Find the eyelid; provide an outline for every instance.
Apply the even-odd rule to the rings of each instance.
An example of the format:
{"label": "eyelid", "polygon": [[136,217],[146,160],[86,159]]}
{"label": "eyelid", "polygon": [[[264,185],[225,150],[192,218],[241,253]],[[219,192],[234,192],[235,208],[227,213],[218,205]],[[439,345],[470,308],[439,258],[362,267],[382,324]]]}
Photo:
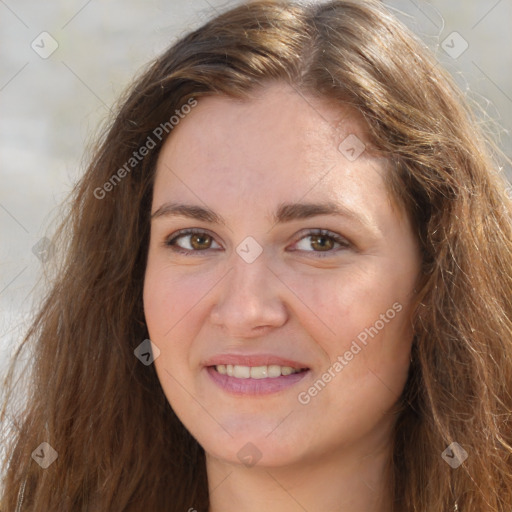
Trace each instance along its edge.
{"label": "eyelid", "polygon": [[[336,249],[325,251],[312,251],[292,250],[292,252],[303,252],[316,254],[320,257],[325,257],[333,255],[344,249],[353,248],[352,242],[345,237],[337,233],[327,229],[317,228],[304,228],[295,235],[295,240],[292,245],[296,244],[309,236],[325,236],[330,238],[341,247]],[[163,246],[170,248],[175,252],[187,255],[200,254],[213,249],[209,248],[202,250],[194,250],[186,249],[173,245],[175,241],[182,236],[197,234],[207,234],[216,244],[215,236],[205,228],[184,228],[173,233],[165,238]],[[215,248],[212,250],[219,250]]]}
{"label": "eyelid", "polygon": [[[298,232],[295,240],[294,245],[301,241],[304,238],[311,236],[325,236],[330,238],[340,245],[342,247],[347,248],[353,245],[346,237],[335,232],[327,229],[319,228],[306,228]],[[331,254],[337,252],[336,250],[331,250],[329,251],[305,251],[318,254],[326,253],[324,254]]]}
{"label": "eyelid", "polygon": [[185,228],[177,231],[168,236],[164,240],[164,246],[172,249],[176,252],[184,254],[201,253],[210,250],[210,248],[202,251],[197,250],[195,251],[181,248],[172,244],[174,242],[179,238],[183,236],[197,234],[205,234],[209,236],[214,242],[219,243],[215,241],[215,236],[206,229],[202,228]]}

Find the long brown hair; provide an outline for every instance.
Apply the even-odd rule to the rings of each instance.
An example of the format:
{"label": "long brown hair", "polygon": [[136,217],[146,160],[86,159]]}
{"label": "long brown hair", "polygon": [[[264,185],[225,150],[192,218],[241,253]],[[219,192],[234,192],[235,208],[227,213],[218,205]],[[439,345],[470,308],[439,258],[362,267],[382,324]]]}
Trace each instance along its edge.
{"label": "long brown hair", "polygon": [[[415,336],[409,378],[401,398],[389,473],[396,512],[436,512],[457,509],[464,512],[510,511],[512,504],[512,207],[489,140],[462,94],[424,46],[377,1],[336,0],[306,5],[275,1],[253,1],[227,11],[181,39],[150,64],[122,98],[110,125],[105,129],[91,157],[91,163],[69,198],[69,213],[55,235],[56,254],[62,256],[46,296],[22,344],[31,348],[31,374],[25,405],[11,417],[0,510],[53,511],[168,511],[209,510],[204,452],[176,417],[162,392],[153,364],[145,367],[133,352],[148,335],[143,316],[142,291],[148,243],[151,197],[156,158],[169,129],[159,139],[153,132],[188,102],[213,93],[244,99],[271,81],[285,81],[304,94],[328,98],[356,107],[366,120],[374,146],[395,164],[388,177],[390,191],[412,218],[423,253],[423,272],[414,315]],[[43,470],[31,454],[45,441],[59,454],[55,462]],[[469,456],[456,470],[440,455],[455,441]],[[7,403],[16,388],[12,362],[1,420],[7,421]],[[156,144],[143,159],[130,161],[151,136]]]}

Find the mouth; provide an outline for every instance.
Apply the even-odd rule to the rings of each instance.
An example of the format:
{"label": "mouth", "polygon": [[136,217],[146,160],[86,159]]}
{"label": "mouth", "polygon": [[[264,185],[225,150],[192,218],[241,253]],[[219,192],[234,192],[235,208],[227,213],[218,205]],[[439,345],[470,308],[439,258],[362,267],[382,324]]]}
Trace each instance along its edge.
{"label": "mouth", "polygon": [[272,364],[253,366],[233,364],[221,364],[210,365],[205,368],[212,382],[223,391],[235,396],[244,397],[274,394],[291,389],[312,371],[307,367]]}
{"label": "mouth", "polygon": [[272,365],[254,366],[249,366],[226,364],[218,364],[210,367],[220,374],[239,379],[270,379],[277,378],[307,371],[309,368],[297,368],[289,366]]}

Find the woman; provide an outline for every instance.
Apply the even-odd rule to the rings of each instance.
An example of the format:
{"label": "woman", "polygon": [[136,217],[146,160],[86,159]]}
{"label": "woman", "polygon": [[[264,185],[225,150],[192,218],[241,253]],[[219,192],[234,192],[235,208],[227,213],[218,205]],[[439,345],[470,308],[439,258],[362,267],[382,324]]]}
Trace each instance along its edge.
{"label": "woman", "polygon": [[452,81],[423,46],[377,1],[338,0],[308,6],[270,1],[251,2],[223,14],[181,39],[157,59],[129,90],[72,197],[70,215],[58,233],[67,246],[65,260],[25,341],[34,341],[34,372],[29,400],[11,440],[1,510],[248,511],[261,509],[287,511],[509,511],[512,505],[511,434],[512,386],[512,213],[505,182],[489,155],[491,147]]}

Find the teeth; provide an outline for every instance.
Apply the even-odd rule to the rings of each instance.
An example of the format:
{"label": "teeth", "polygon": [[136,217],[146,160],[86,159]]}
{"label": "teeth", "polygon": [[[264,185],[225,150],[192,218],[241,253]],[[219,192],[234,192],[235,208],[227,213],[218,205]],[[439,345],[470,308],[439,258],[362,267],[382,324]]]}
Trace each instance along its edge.
{"label": "teeth", "polygon": [[268,367],[266,366],[260,366],[256,367],[251,367],[250,370],[250,377],[256,379],[260,379],[269,377],[268,376]]}
{"label": "teeth", "polygon": [[300,372],[302,370],[286,366],[273,365],[252,367],[237,365],[218,365],[214,368],[221,374],[244,379],[251,378],[255,379],[274,378]]}
{"label": "teeth", "polygon": [[267,367],[267,371],[268,377],[269,377],[273,378],[278,377],[281,375],[281,367],[278,365],[270,365]]}
{"label": "teeth", "polygon": [[251,372],[251,368],[244,366],[235,365],[233,368],[233,376],[237,378],[241,378],[245,379],[250,377]]}

